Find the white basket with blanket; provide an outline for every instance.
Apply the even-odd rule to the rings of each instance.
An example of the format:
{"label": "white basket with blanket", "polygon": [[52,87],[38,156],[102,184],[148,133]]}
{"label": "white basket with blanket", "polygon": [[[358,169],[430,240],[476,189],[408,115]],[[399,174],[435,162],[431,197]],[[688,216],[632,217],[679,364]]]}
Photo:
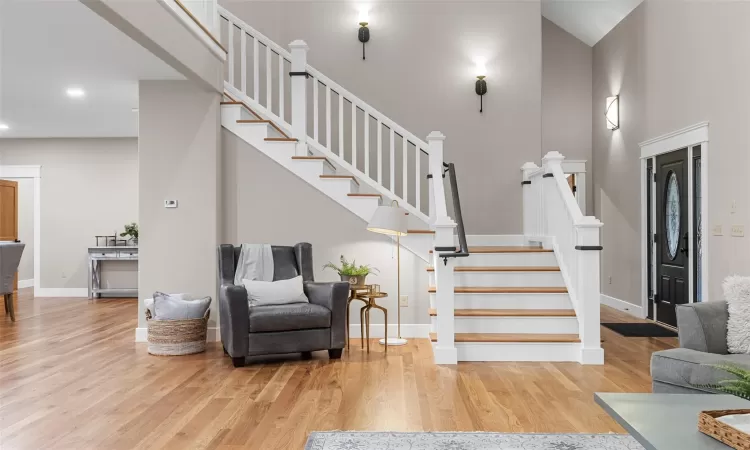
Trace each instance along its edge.
{"label": "white basket with blanket", "polygon": [[205,297],[197,298],[189,294],[167,294],[156,292],[153,299],[145,300],[147,327],[148,353],[155,355],[167,355],[171,356],[192,354],[204,352],[206,347],[207,327],[210,311],[211,297]]}

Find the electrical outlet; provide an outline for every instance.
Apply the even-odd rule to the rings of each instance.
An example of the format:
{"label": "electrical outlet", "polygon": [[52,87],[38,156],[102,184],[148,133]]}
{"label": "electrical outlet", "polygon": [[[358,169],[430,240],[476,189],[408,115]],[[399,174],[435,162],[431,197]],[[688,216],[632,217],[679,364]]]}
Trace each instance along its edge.
{"label": "electrical outlet", "polygon": [[723,234],[722,225],[714,225],[712,229],[712,235],[717,236],[722,236]]}
{"label": "electrical outlet", "polygon": [[178,206],[178,201],[176,200],[165,200],[164,203],[164,207],[167,208],[177,208]]}
{"label": "electrical outlet", "polygon": [[612,276],[609,276],[608,279],[608,284],[610,284],[611,286],[612,282]]}
{"label": "electrical outlet", "polygon": [[408,295],[401,295],[400,298],[400,307],[407,307],[409,306],[408,299]]}
{"label": "electrical outlet", "polygon": [[732,225],[731,228],[731,235],[734,237],[744,237],[744,226],[742,225]]}

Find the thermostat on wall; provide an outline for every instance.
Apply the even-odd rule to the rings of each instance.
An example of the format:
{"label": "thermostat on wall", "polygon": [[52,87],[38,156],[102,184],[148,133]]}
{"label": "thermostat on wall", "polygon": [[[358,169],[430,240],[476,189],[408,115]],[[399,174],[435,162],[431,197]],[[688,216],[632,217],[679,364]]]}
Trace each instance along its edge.
{"label": "thermostat on wall", "polygon": [[165,208],[177,208],[178,204],[177,200],[165,200],[164,203]]}

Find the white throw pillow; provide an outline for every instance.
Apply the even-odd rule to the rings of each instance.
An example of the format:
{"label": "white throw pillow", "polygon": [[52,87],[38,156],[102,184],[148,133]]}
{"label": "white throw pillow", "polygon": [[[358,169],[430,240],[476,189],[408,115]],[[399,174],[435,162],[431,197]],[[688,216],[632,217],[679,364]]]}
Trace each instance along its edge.
{"label": "white throw pillow", "polygon": [[726,278],[723,283],[724,296],[728,304],[728,309],[729,315],[727,327],[727,336],[728,352],[735,354],[746,354],[750,353],[750,277],[746,277],[734,275]]}
{"label": "white throw pillow", "polygon": [[274,305],[297,303],[308,303],[309,301],[304,292],[302,275],[294,278],[286,280],[280,280],[271,282],[243,279],[242,282],[248,292],[249,306]]}
{"label": "white throw pillow", "polygon": [[202,318],[210,307],[211,297],[203,297],[197,298],[189,294],[182,293],[176,294],[167,294],[160,292],[156,292],[153,299],[147,299],[144,301],[146,308],[152,311],[152,318],[155,320],[181,320]]}

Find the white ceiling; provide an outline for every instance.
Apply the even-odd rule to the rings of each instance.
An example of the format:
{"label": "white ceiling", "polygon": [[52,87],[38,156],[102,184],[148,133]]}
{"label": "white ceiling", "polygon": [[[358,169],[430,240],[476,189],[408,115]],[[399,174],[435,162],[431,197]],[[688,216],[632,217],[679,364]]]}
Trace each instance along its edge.
{"label": "white ceiling", "polygon": [[583,42],[593,47],[599,41],[644,0],[542,0],[542,15]]}
{"label": "white ceiling", "polygon": [[[58,1],[0,0],[0,122],[9,124],[10,130],[0,132],[0,137],[112,137],[137,136],[137,114],[131,110],[138,107],[138,79],[185,79],[179,73],[108,23],[78,1]],[[71,86],[81,87],[87,93],[83,99],[70,99],[64,91]]]}

